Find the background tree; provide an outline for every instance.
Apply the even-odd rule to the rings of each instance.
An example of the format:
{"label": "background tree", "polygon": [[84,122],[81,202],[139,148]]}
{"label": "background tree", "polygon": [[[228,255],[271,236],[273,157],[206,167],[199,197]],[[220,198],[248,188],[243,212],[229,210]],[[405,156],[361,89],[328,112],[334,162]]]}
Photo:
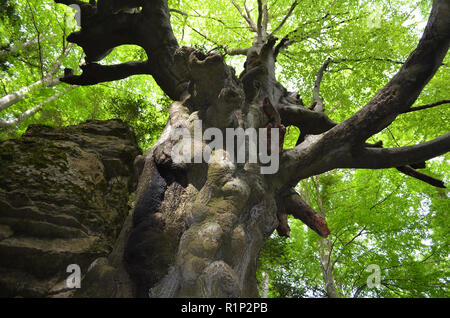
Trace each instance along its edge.
{"label": "background tree", "polygon": [[[151,78],[131,78],[102,85],[80,87],[65,84],[59,81],[65,68],[79,69],[79,64],[83,62],[83,51],[67,41],[65,37],[77,28],[74,10],[56,4],[50,0],[39,1],[31,0],[21,2],[2,0],[0,4],[1,13],[0,34],[0,81],[1,85],[0,112],[0,140],[21,136],[30,123],[57,126],[74,125],[89,119],[100,119],[121,118],[135,128],[139,143],[142,149],[147,149],[156,141],[167,119],[166,109],[170,103]],[[135,46],[123,46],[105,59],[109,62],[121,60],[131,57],[140,58],[144,52]]]}
{"label": "background tree", "polygon": [[[448,114],[441,106],[447,103],[446,89],[449,74],[447,53],[450,36],[450,10],[448,1],[434,1],[427,26],[419,42],[418,29],[409,21],[418,21],[431,10],[428,2],[380,2],[375,7],[370,2],[352,3],[345,1],[238,1],[205,3],[150,0],[81,2],[56,0],[67,5],[75,3],[82,8],[81,30],[69,35],[68,41],[82,47],[85,55],[80,75],[67,70],[61,81],[72,85],[83,86],[124,79],[132,75],[150,74],[168,97],[175,101],[169,109],[169,119],[161,137],[141,160],[145,162],[139,184],[135,208],[124,227],[107,266],[114,272],[116,286],[110,292],[109,296],[254,296],[258,294],[255,274],[259,250],[276,227],[280,235],[288,235],[287,215],[292,214],[322,236],[330,234],[323,215],[329,210],[315,212],[294,189],[300,181],[339,168],[376,169],[392,168],[436,187],[445,186],[439,178],[419,171],[427,160],[446,153],[450,147],[450,137],[445,119]],[[216,162],[208,164],[179,164],[172,161],[170,152],[181,141],[174,137],[175,128],[184,127],[192,130],[195,119],[203,120],[203,128],[248,128],[296,126],[300,131],[296,146],[280,153],[281,167],[275,175],[261,175],[257,164],[238,165],[222,149],[215,152]],[[125,57],[134,61],[111,60],[111,50],[122,45],[137,45],[145,51],[145,55]],[[436,124],[436,117],[441,120],[438,125],[426,126],[427,120]],[[422,121],[414,120],[414,116],[427,117]],[[412,107],[415,102],[426,107]],[[340,285],[336,292],[345,293]]]}

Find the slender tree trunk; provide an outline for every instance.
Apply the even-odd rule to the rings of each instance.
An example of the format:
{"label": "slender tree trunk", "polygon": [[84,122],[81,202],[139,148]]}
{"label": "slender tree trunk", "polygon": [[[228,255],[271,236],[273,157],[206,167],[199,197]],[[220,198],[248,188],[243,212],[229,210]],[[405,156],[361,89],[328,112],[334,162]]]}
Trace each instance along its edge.
{"label": "slender tree trunk", "polygon": [[[214,149],[210,155],[213,159],[210,163],[178,165],[173,162],[170,153],[174,146],[174,127],[184,126],[192,132],[195,120],[200,119],[200,112],[192,112],[188,106],[194,95],[190,94],[184,102],[176,102],[171,106],[169,123],[156,145],[146,154],[144,167],[137,194],[138,199],[133,216],[133,228],[128,239],[125,255],[126,267],[133,281],[137,283],[136,290],[137,296],[166,297],[257,297],[256,271],[259,252],[268,237],[278,225],[275,194],[257,164],[238,164],[225,149]],[[203,116],[205,126],[228,127],[226,111],[244,102],[244,93],[232,79],[232,73],[226,72],[231,78],[222,94],[220,107]],[[194,151],[192,158],[197,156],[195,148],[202,152],[205,146],[204,141],[192,139]],[[214,86],[205,82],[196,87],[199,94],[206,93]],[[255,117],[253,122],[247,120],[246,125],[260,127],[262,118]],[[249,112],[259,111],[259,104],[248,103]]]}
{"label": "slender tree trunk", "polygon": [[44,79],[41,79],[27,86],[23,87],[17,91],[13,93],[6,95],[1,98],[0,99],[0,111],[1,111],[8,108],[14,104],[19,103],[22,99],[26,98],[28,93],[35,88],[40,85],[44,83]]}

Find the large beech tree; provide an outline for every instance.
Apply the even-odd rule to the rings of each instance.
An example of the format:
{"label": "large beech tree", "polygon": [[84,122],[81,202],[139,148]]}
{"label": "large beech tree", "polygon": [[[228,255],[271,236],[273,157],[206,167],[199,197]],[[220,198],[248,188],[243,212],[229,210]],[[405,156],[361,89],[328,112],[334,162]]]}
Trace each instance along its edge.
{"label": "large beech tree", "polygon": [[[368,139],[388,127],[400,114],[418,110],[411,106],[441,65],[449,47],[450,35],[450,1],[434,0],[428,23],[418,45],[391,80],[350,118],[338,123],[328,117],[320,89],[324,73],[333,61],[326,59],[318,70],[313,90],[314,102],[305,106],[300,95],[288,90],[276,77],[277,57],[303,34],[301,25],[286,34],[279,34],[301,3],[295,0],[279,20],[272,23],[269,5],[263,0],[255,0],[253,12],[248,4],[230,0],[227,10],[236,10],[242,18],[244,29],[253,35],[252,46],[231,48],[218,43],[224,54],[203,51],[192,47],[180,47],[172,29],[170,13],[187,16],[186,12],[168,6],[166,0],[118,0],[104,1],[54,0],[65,5],[77,4],[81,9],[81,29],[67,38],[84,49],[85,59],[81,75],[67,69],[62,82],[74,85],[89,85],[122,79],[137,74],[150,74],[165,93],[174,101],[169,111],[170,117],[160,139],[135,164],[140,176],[135,205],[107,262],[99,262],[88,273],[79,295],[118,297],[258,297],[255,272],[259,253],[265,241],[276,228],[280,235],[288,235],[287,215],[292,214],[324,238],[330,234],[325,219],[311,208],[293,189],[301,180],[338,168],[354,168],[373,169],[396,168],[402,173],[439,187],[444,187],[443,182],[417,171],[427,160],[446,153],[450,148],[450,134],[411,146],[384,149],[381,142],[369,144]],[[210,127],[222,129],[276,127],[283,136],[285,126],[296,126],[302,131],[294,148],[280,151],[280,168],[275,174],[261,174],[259,163],[236,163],[224,149],[214,149],[215,161],[208,163],[176,163],[171,156],[172,149],[181,141],[175,137],[176,128],[186,128],[193,132],[195,120],[202,120],[204,130]],[[106,65],[98,63],[116,47],[125,44],[138,45],[145,50],[148,60]],[[244,55],[247,59],[241,75],[225,62],[224,56]],[[421,108],[437,106],[449,101],[442,101]],[[310,23],[321,23],[328,15]],[[347,20],[344,13],[337,25]],[[217,23],[227,23],[215,16]],[[203,32],[192,27],[199,35]]]}

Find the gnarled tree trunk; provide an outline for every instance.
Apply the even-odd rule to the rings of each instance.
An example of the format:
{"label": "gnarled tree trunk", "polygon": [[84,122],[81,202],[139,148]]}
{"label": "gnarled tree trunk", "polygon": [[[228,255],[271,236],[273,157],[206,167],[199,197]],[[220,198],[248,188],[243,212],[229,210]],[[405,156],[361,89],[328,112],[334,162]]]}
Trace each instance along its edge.
{"label": "gnarled tree trunk", "polygon": [[[135,165],[142,168],[135,207],[125,224],[116,246],[107,263],[97,264],[86,277],[89,291],[105,275],[111,278],[108,287],[93,294],[82,291],[78,295],[176,297],[258,297],[255,274],[259,252],[268,236],[277,228],[280,235],[290,235],[286,217],[289,212],[325,238],[329,233],[325,220],[305,203],[292,188],[301,180],[337,168],[379,168],[398,167],[424,161],[446,152],[450,147],[450,134],[420,145],[395,149],[385,149],[364,143],[367,139],[387,126],[400,114],[409,109],[423,88],[439,67],[448,49],[450,29],[450,11],[448,1],[435,0],[429,24],[419,45],[396,75],[368,104],[352,117],[337,125],[324,114],[324,104],[319,93],[321,78],[330,61],[326,61],[317,74],[313,106],[305,107],[297,94],[288,91],[275,79],[275,64],[278,53],[292,41],[286,36],[280,42],[267,31],[267,4],[258,0],[258,22],[254,21],[235,3],[255,37],[252,47],[228,52],[248,56],[244,73],[238,77],[230,66],[226,65],[222,56],[215,53],[206,54],[192,48],[179,47],[172,31],[167,0],[98,1],[97,5],[71,0],[56,0],[66,4],[78,3],[82,11],[81,31],[71,34],[68,40],[83,47],[87,62],[81,75],[67,75],[62,81],[76,85],[88,85],[119,79],[136,74],[151,74],[167,95],[175,101],[170,108],[170,119],[159,141]],[[297,125],[302,133],[295,149],[285,151],[280,147],[271,147],[271,153],[279,156],[280,166],[273,174],[261,174],[264,164],[248,160],[253,151],[247,142],[245,161],[236,160],[236,148],[216,147],[212,152],[211,161],[196,161],[210,141],[195,137],[188,140],[188,148],[194,148],[189,161],[180,163],[173,155],[173,151],[187,141],[178,135],[178,128],[184,128],[192,134],[196,131],[195,120],[202,120],[201,133],[210,128],[218,128],[226,138],[232,133],[225,128],[275,128],[282,140],[285,125]],[[96,63],[108,54],[112,48],[123,44],[137,44],[146,50],[149,60],[107,66]],[[268,138],[268,132],[257,130],[259,138]],[[129,11],[129,7],[143,10]]]}

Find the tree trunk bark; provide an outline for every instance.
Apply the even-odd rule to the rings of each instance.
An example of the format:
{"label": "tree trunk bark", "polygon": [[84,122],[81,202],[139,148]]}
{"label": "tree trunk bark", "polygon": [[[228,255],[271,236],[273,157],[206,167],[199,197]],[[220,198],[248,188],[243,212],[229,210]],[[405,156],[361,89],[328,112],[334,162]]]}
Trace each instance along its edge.
{"label": "tree trunk bark", "polygon": [[[257,259],[264,242],[277,226],[276,205],[274,197],[257,169],[253,169],[250,165],[238,166],[226,158],[219,158],[215,163],[197,168],[195,173],[186,175],[181,172],[171,170],[158,163],[161,159],[155,149],[148,153],[141,182],[148,185],[139,195],[141,199],[136,206],[133,218],[133,228],[128,239],[125,257],[125,263],[133,281],[138,282],[136,289],[137,296],[166,297],[258,297],[256,279]],[[225,153],[216,151],[217,157]]]}

